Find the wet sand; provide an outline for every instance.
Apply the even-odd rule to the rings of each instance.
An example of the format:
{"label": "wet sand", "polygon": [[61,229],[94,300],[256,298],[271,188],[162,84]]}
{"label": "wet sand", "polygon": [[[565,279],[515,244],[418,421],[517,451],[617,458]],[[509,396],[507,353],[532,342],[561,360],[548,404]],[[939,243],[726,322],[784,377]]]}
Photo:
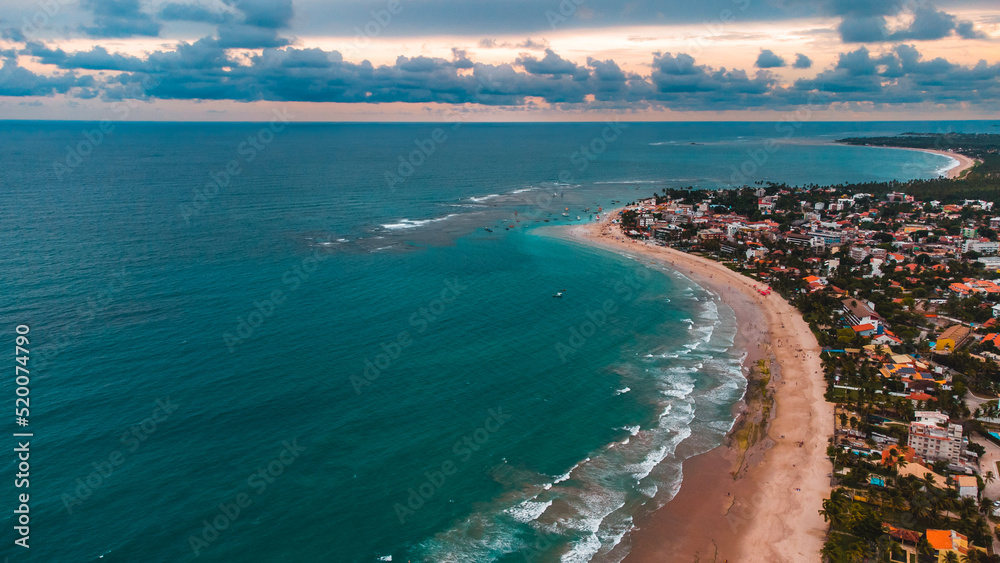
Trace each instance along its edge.
{"label": "wet sand", "polygon": [[[683,462],[684,478],[679,493],[659,510],[640,518],[624,545],[631,546],[626,562],[669,561],[797,562],[818,560],[827,526],[818,512],[830,490],[828,474],[833,470],[825,452],[833,427],[833,407],[822,398],[826,386],[822,378],[818,343],[799,313],[777,294],[762,296],[755,288],[763,285],[732,271],[719,263],[675,250],[626,239],[607,219],[618,216],[610,213],[603,222],[569,227],[565,232],[571,238],[639,259],[664,263],[719,295],[736,313],[739,330],[737,344],[748,351],[747,366],[760,358],[771,357],[772,378],[768,386],[774,400],[766,435],[743,455],[738,444],[729,443]],[[761,422],[761,413],[751,409],[742,416]],[[677,454],[684,455],[682,442]]]}

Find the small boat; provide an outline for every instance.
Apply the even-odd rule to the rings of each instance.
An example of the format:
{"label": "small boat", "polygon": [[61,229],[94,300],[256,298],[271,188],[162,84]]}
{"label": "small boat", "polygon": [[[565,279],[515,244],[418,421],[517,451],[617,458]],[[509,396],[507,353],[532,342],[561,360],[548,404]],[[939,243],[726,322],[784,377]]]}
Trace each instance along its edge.
{"label": "small boat", "polygon": [[487,227],[483,229],[488,232],[493,232],[493,230]]}
{"label": "small boat", "polygon": [[562,213],[562,216],[567,217],[569,216],[568,213]]}
{"label": "small boat", "polygon": [[581,218],[578,214],[576,217],[576,220],[580,220]]}
{"label": "small boat", "polygon": [[563,292],[561,291],[553,295],[554,298],[560,298],[563,296]]}

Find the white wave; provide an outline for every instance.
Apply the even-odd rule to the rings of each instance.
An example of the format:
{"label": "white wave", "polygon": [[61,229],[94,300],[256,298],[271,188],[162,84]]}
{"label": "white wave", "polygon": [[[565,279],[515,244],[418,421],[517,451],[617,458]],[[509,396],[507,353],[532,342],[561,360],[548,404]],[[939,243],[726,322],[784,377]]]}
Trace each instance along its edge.
{"label": "white wave", "polygon": [[418,220],[414,220],[406,218],[401,219],[396,223],[385,224],[381,225],[384,228],[393,230],[414,228],[422,226],[427,224],[444,221],[450,218],[457,216],[459,214],[449,214],[445,216],[431,219]]}
{"label": "white wave", "polygon": [[591,461],[591,457],[587,457],[580,461],[573,466],[562,475],[558,476],[554,479],[553,484],[557,484],[569,479],[573,471],[580,467],[582,465],[586,463]]}
{"label": "white wave", "polygon": [[489,195],[477,197],[469,197],[468,199],[473,202],[480,203],[487,200],[495,198],[500,197],[500,194],[489,194]]}
{"label": "white wave", "polygon": [[513,194],[517,194],[532,191],[538,190],[539,188],[534,187],[531,187],[527,188],[523,188],[514,190],[509,193]]}
{"label": "white wave", "polygon": [[392,555],[385,555],[377,558],[378,561],[392,562]]}
{"label": "white wave", "polygon": [[957,159],[953,157],[948,156],[949,163],[936,170],[936,173],[940,176],[946,176],[949,171],[961,165],[961,162]]}
{"label": "white wave", "polygon": [[544,501],[535,501],[530,499],[506,510],[505,513],[518,522],[527,523],[535,520],[544,513],[553,502],[552,500]]}
{"label": "white wave", "polygon": [[594,182],[595,185],[613,185],[626,184],[624,185],[633,184],[656,184],[661,183],[661,180],[621,180],[619,181],[608,181]]}
{"label": "white wave", "polygon": [[637,435],[641,429],[641,425],[636,425],[632,426],[624,426],[616,429],[628,431],[631,436]]}

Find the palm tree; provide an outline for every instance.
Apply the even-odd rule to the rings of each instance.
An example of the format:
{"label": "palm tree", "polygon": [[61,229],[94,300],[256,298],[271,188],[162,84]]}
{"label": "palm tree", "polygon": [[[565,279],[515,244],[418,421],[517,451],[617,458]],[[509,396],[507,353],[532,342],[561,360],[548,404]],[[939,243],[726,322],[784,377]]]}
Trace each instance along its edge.
{"label": "palm tree", "polygon": [[978,508],[980,513],[987,517],[991,512],[993,507],[992,502],[994,501],[984,496],[980,498]]}
{"label": "palm tree", "polygon": [[960,563],[958,555],[955,551],[949,551],[945,554],[944,561],[946,563]]}
{"label": "palm tree", "polygon": [[838,526],[843,524],[846,515],[844,509],[846,498],[841,489],[832,490],[830,499],[824,499],[822,504],[823,508],[818,511],[824,517],[824,521],[828,521],[834,526]]}
{"label": "palm tree", "polygon": [[994,481],[996,477],[993,471],[987,471],[983,477],[983,481],[987,484],[989,484]]}
{"label": "palm tree", "polygon": [[908,506],[904,496],[897,491],[893,491],[890,500],[890,509],[897,513],[902,513]]}
{"label": "palm tree", "polygon": [[[846,553],[847,560],[853,563],[862,563],[866,560],[867,552],[864,545],[860,542],[851,545],[848,549]],[[958,563],[957,559],[955,563]]]}
{"label": "palm tree", "polygon": [[840,544],[831,539],[830,539],[825,542],[821,551],[821,555],[831,562],[838,563],[844,560],[845,554]]}

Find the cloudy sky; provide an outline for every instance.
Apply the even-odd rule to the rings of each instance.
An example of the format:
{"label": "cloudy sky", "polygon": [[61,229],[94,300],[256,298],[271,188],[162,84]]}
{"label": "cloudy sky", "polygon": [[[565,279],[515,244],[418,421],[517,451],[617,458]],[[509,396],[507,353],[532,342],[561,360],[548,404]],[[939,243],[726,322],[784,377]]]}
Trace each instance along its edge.
{"label": "cloudy sky", "polygon": [[632,120],[777,120],[797,110],[817,119],[996,118],[1000,113],[1000,2],[993,0],[506,0],[4,0],[0,6],[0,119],[266,120],[279,107],[301,120],[598,120],[613,117]]}

